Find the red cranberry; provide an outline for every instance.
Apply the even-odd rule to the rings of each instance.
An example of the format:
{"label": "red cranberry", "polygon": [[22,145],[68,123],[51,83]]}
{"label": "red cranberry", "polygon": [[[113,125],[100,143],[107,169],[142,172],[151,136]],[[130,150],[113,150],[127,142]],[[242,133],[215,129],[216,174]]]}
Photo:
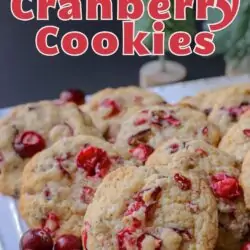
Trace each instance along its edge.
{"label": "red cranberry", "polygon": [[147,123],[148,119],[144,117],[142,118],[138,118],[134,121],[134,125],[137,126],[143,125],[143,124]]}
{"label": "red cranberry", "polygon": [[13,145],[14,149],[18,155],[22,158],[29,158],[33,156],[37,153],[43,150],[46,146],[45,140],[42,137],[42,136],[37,133],[33,131],[26,131],[22,133],[17,135],[14,141]]}
{"label": "red cranberry", "polygon": [[185,191],[191,189],[191,181],[187,178],[177,173],[177,174],[174,175],[174,179],[177,183],[180,189]]}
{"label": "red cranberry", "polygon": [[127,210],[124,215],[127,216],[132,214],[137,211],[141,209],[145,204],[144,202],[140,202],[136,201],[131,204],[129,206]]}
{"label": "red cranberry", "polygon": [[250,250],[250,242],[246,242],[242,247],[241,250]]}
{"label": "red cranberry", "polygon": [[160,250],[162,245],[162,240],[150,234],[146,233],[143,234],[138,238],[137,243],[138,250],[142,250],[143,248],[143,242],[147,236],[148,237],[149,237],[153,239],[154,241],[154,250]]}
{"label": "red cranberry", "polygon": [[136,241],[137,241],[136,237],[134,236],[133,235],[134,230],[131,228],[126,228],[122,230],[117,234],[118,249],[121,250],[126,250],[130,248],[128,247],[132,247],[136,245]]}
{"label": "red cranberry", "polygon": [[51,212],[52,213],[49,213],[46,219],[42,220],[42,226],[44,230],[45,231],[53,235],[56,230],[60,228],[60,224],[59,219],[56,214],[55,214]]}
{"label": "red cranberry", "polygon": [[20,241],[20,250],[52,250],[53,248],[53,242],[51,236],[45,231],[41,229],[32,229],[26,232],[25,232]]}
{"label": "red cranberry", "polygon": [[250,137],[250,129],[244,129],[243,131],[244,135],[247,135],[245,136]]}
{"label": "red cranberry", "polygon": [[88,146],[80,151],[80,152],[77,156],[76,161],[77,167],[85,170],[88,176],[92,177],[96,177],[103,178],[108,172],[112,164],[107,154],[103,149],[91,146]]}
{"label": "red cranberry", "polygon": [[84,223],[84,228],[82,232],[82,241],[84,249],[84,250],[88,250],[87,246],[88,236],[88,232],[90,229],[90,224],[87,222]]}
{"label": "red cranberry", "polygon": [[242,192],[238,181],[235,177],[230,177],[223,173],[220,173],[213,176],[212,175],[211,182],[211,187],[215,195],[218,197],[226,199],[234,199],[240,196]]}
{"label": "red cranberry", "polygon": [[132,155],[133,157],[137,159],[143,163],[145,163],[145,162],[148,158],[153,152],[154,150],[151,146],[144,144],[139,144],[138,146],[134,148],[129,151]]}
{"label": "red cranberry", "polygon": [[86,204],[90,204],[92,200],[95,193],[95,190],[93,188],[86,186],[84,188],[83,186],[83,191],[81,196],[81,200]]}
{"label": "red cranberry", "polygon": [[119,104],[114,100],[110,99],[106,99],[102,101],[100,105],[105,108],[109,109],[109,112],[102,118],[106,119],[110,118],[114,116],[115,116],[121,112],[121,110]]}
{"label": "red cranberry", "polygon": [[180,120],[177,119],[171,115],[167,115],[167,116],[163,118],[171,125],[175,127],[179,127],[181,124]]}
{"label": "red cranberry", "polygon": [[172,150],[170,150],[170,154],[176,153],[179,149],[179,145],[175,143],[173,144],[172,144],[168,147]]}
{"label": "red cranberry", "polygon": [[85,103],[85,97],[84,93],[80,90],[76,89],[68,89],[70,90],[66,90],[62,92],[61,92],[60,96],[60,100],[63,102],[72,102],[78,105],[81,105]]}
{"label": "red cranberry", "polygon": [[207,157],[208,155],[208,153],[202,149],[200,148],[198,148],[194,151],[197,153],[202,157]]}
{"label": "red cranberry", "polygon": [[205,136],[209,135],[208,134],[208,128],[206,127],[205,126],[202,130],[202,134]]}
{"label": "red cranberry", "polygon": [[57,239],[55,243],[54,248],[53,250],[82,250],[82,246],[80,238],[77,237],[73,235],[62,235]]}

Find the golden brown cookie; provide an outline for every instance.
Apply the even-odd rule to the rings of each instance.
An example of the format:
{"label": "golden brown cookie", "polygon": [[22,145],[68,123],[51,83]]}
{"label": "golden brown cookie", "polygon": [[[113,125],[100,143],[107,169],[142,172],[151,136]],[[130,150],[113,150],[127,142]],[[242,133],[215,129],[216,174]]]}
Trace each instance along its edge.
{"label": "golden brown cookie", "polygon": [[111,144],[95,137],[79,136],[62,139],[49,148],[38,154],[27,164],[23,173],[21,194],[20,199],[20,213],[30,228],[37,228],[41,227],[56,238],[61,235],[66,234],[72,234],[80,237],[83,216],[89,203],[91,202],[97,187],[108,173],[124,164],[123,160],[113,148]]}
{"label": "golden brown cookie", "polygon": [[151,168],[141,167],[140,168],[134,167],[121,168],[108,175],[99,187],[93,201],[88,208],[84,220],[84,225],[82,234],[83,248],[90,250],[99,250],[103,249],[116,250],[121,249],[156,250],[185,250],[189,249],[210,250],[214,249],[217,237],[218,227],[216,202],[209,188],[205,182],[197,176],[193,174],[175,169],[173,171],[166,168],[156,166]]}
{"label": "golden brown cookie", "polygon": [[20,180],[24,166],[28,162],[32,156],[48,147],[55,142],[62,138],[81,134],[101,136],[100,132],[93,126],[91,119],[88,115],[82,113],[74,103],[67,103],[58,105],[53,102],[47,101],[40,102],[17,106],[4,118],[0,122],[0,192],[9,195],[19,196]]}
{"label": "golden brown cookie", "polygon": [[240,174],[240,170],[236,162],[235,158],[209,144],[204,141],[198,140],[191,140],[171,139],[163,144],[155,150],[146,163],[147,166],[161,165],[165,168],[171,168],[178,166],[178,169],[189,171],[197,174],[202,178],[206,180],[217,200],[219,215],[219,237],[216,249],[235,250],[240,248],[242,239],[243,241],[249,232],[249,227],[248,225],[250,216],[246,209],[243,199],[243,194],[238,179]]}

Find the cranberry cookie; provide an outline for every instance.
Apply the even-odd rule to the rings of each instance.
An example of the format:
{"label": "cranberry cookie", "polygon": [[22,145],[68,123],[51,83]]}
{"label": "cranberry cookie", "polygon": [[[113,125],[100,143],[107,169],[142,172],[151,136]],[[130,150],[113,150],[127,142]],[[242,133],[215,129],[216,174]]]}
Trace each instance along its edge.
{"label": "cranberry cookie", "polygon": [[71,103],[60,105],[47,101],[44,101],[36,103],[31,103],[15,107],[7,116],[0,121],[0,132],[1,136],[0,141],[0,192],[9,195],[19,196],[20,180],[24,166],[33,155],[49,146],[61,138],[81,134],[101,136],[97,129],[93,125],[91,119],[88,115],[82,113],[75,104]]}
{"label": "cranberry cookie", "polygon": [[235,156],[238,162],[242,163],[242,160],[243,162],[245,156],[250,149],[250,112],[245,112],[247,113],[243,114],[239,121],[231,127],[223,137],[219,145],[219,148],[224,151],[231,155]]}
{"label": "cranberry cookie", "polygon": [[122,121],[127,119],[129,116],[142,107],[147,106],[164,103],[164,101],[161,97],[156,94],[140,88],[132,86],[128,87],[122,87],[114,89],[110,88],[105,89],[93,95],[90,100],[87,104],[82,106],[82,110],[90,114],[96,127],[100,130],[107,139],[113,142],[119,130],[120,125]]}
{"label": "cranberry cookie", "polygon": [[186,249],[213,250],[217,239],[218,227],[216,203],[214,198],[206,183],[196,175],[190,173],[177,170],[171,171],[166,168],[158,167],[147,168],[143,167],[128,167],[126,168],[121,168],[107,176],[98,188],[93,201],[89,206],[85,215],[82,236],[83,246],[84,250],[97,250],[101,249],[118,250],[165,250],[169,249],[173,250]]}
{"label": "cranberry cookie", "polygon": [[115,145],[120,153],[127,158],[133,157],[138,159],[142,164],[146,161],[148,156],[152,153],[154,149],[166,140],[173,137],[198,138],[205,140],[212,144],[217,145],[220,138],[218,127],[208,122],[206,116],[201,112],[184,105],[177,105],[173,106],[167,105],[162,106],[155,106],[148,108],[142,110],[133,115],[121,125],[121,129],[117,137]]}
{"label": "cranberry cookie", "polygon": [[249,232],[249,222],[250,216],[245,207],[242,190],[238,180],[240,172],[234,157],[232,157],[226,153],[203,141],[199,140],[191,140],[189,141],[177,139],[171,139],[163,144],[151,155],[146,163],[147,166],[161,165],[165,168],[172,168],[177,166],[179,169],[188,170],[193,173],[194,172],[207,181],[217,200],[219,215],[219,237],[217,245],[218,249],[233,250],[240,249],[241,241],[244,240]]}
{"label": "cranberry cookie", "polygon": [[122,160],[117,153],[109,143],[95,137],[79,135],[75,137],[65,138],[57,142],[49,148],[38,154],[27,164],[24,170],[22,181],[22,186],[20,200],[20,211],[22,216],[28,225],[32,228],[41,227],[48,232],[55,238],[63,234],[73,234],[80,237],[81,232],[82,220],[88,205],[91,201],[97,187],[101,182],[105,175],[123,164]]}
{"label": "cranberry cookie", "polygon": [[209,116],[209,120],[215,124],[219,126],[220,129],[222,134],[225,134],[228,129],[235,123],[239,120],[240,116],[248,110],[250,109],[250,86],[249,84],[246,84],[242,85],[236,85],[231,87],[227,89],[217,98],[216,103],[212,111]]}
{"label": "cranberry cookie", "polygon": [[242,169],[240,177],[240,181],[243,189],[244,191],[244,196],[246,205],[249,210],[250,208],[250,150],[249,150],[245,157],[242,165]]}

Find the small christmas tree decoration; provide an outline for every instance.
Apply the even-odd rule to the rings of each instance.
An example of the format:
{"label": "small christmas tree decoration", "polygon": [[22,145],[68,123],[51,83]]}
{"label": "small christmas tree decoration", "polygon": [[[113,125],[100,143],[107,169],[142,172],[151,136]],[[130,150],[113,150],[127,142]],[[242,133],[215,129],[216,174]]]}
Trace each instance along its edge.
{"label": "small christmas tree decoration", "polygon": [[[159,59],[150,62],[143,65],[140,71],[140,85],[143,87],[148,87],[152,86],[161,85],[181,80],[185,78],[187,73],[186,68],[182,65],[176,62],[168,60],[165,60],[165,56],[159,56]],[[175,20],[172,18],[164,22],[165,26],[165,49],[167,53],[169,51],[168,44],[169,39],[172,34],[179,31],[186,32],[190,34],[190,35],[194,35],[196,31],[195,26],[195,22],[194,13],[192,9],[187,9],[187,20]],[[146,10],[143,16],[140,20],[136,21],[136,31],[144,31],[152,33],[154,32],[152,25],[155,20],[149,17],[149,16]],[[174,6],[176,1],[171,0],[171,6],[169,11],[172,17],[174,16],[174,9],[178,6]],[[150,36],[146,39],[145,44],[148,48],[152,48],[152,40]],[[149,0],[143,0],[145,6],[149,5],[148,4]]]}

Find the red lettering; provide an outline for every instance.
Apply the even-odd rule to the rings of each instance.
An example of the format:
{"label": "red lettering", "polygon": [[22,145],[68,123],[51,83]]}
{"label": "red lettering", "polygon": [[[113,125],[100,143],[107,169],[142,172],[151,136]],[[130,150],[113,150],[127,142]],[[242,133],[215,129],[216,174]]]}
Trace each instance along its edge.
{"label": "red lettering", "polygon": [[50,8],[54,8],[54,9],[56,8],[56,4],[57,0],[37,0],[37,20],[49,20],[49,10]]}
{"label": "red lettering", "polygon": [[24,11],[22,7],[23,0],[11,0],[10,5],[11,11],[13,16],[17,19],[21,21],[29,21],[35,18],[34,14],[32,10]]}
{"label": "red lettering", "polygon": [[66,0],[59,0],[60,8],[58,12],[58,18],[63,21],[76,20],[82,20],[82,5],[80,0],[70,0],[72,1]]}
{"label": "red lettering", "polygon": [[108,56],[112,55],[117,52],[117,51],[119,47],[119,40],[116,35],[110,32],[104,31],[105,32],[100,32],[95,35],[92,39],[92,48],[95,53],[101,56]]}
{"label": "red lettering", "polygon": [[208,25],[210,31],[212,32],[216,32],[224,29],[230,25],[235,19],[239,11],[240,4],[240,0],[232,0],[231,3],[227,0],[218,0],[220,1],[216,1],[216,7],[220,9],[223,14],[223,18],[219,22],[212,24]]}
{"label": "red lettering", "polygon": [[57,37],[58,36],[59,28],[55,26],[48,26],[41,28],[37,33],[35,41],[37,50],[43,55],[48,56],[54,56],[60,53],[57,45],[51,46],[48,45],[48,37],[51,36]]}
{"label": "red lettering", "polygon": [[186,9],[189,8],[193,8],[194,2],[194,0],[175,0],[175,15],[174,19],[177,20],[186,20],[187,18],[186,13]]}
{"label": "red lettering", "polygon": [[113,19],[112,4],[112,0],[86,0],[86,20],[98,20],[98,7],[100,7],[101,13],[101,20],[111,20]]}
{"label": "red lettering", "polygon": [[199,32],[195,37],[195,44],[196,44],[194,49],[194,53],[195,53],[201,56],[208,56],[212,55],[215,51],[215,46],[213,42],[214,36],[216,36],[212,33],[208,32]]}
{"label": "red lettering", "polygon": [[136,20],[140,19],[143,15],[144,11],[144,4],[142,0],[118,0],[117,5],[118,3],[117,10],[117,19],[120,20]]}
{"label": "red lettering", "polygon": [[155,20],[169,20],[171,17],[171,13],[170,15],[169,9],[171,6],[170,0],[150,0],[148,3],[148,13],[151,18]]}
{"label": "red lettering", "polygon": [[168,44],[170,52],[175,55],[180,56],[186,56],[191,54],[192,52],[191,47],[190,45],[192,40],[191,35],[186,32],[175,32],[170,36]]}
{"label": "red lettering", "polygon": [[153,55],[164,55],[165,53],[165,33],[163,32],[165,28],[165,24],[161,21],[155,21],[152,27],[155,32],[152,35],[152,41]]}
{"label": "red lettering", "polygon": [[87,36],[84,34],[80,32],[74,31],[70,32],[68,32],[68,33],[64,35],[61,41],[61,45],[63,52],[70,56],[79,56],[84,54],[87,50],[89,45]]}
{"label": "red lettering", "polygon": [[135,36],[135,26],[134,22],[128,21],[124,21],[123,24],[123,55],[135,55],[136,52],[139,56],[144,56],[151,55],[151,53],[148,48],[147,48],[143,42],[148,36],[151,33],[149,32],[145,32],[139,31]]}
{"label": "red lettering", "polygon": [[214,8],[216,4],[217,0],[198,0],[196,3],[196,19],[199,20],[208,20],[208,8]]}

